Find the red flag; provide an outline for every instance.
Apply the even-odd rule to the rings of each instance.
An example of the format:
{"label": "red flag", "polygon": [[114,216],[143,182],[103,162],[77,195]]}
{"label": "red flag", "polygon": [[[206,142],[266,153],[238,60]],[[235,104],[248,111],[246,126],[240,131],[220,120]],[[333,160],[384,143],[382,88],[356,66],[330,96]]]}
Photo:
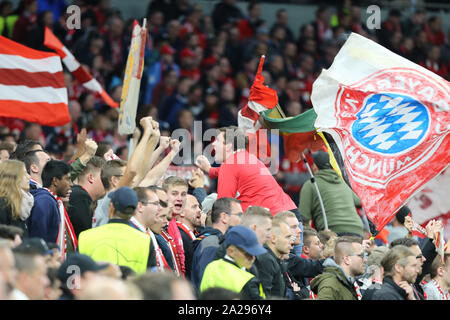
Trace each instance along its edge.
{"label": "red flag", "polygon": [[[249,137],[249,152],[256,152],[256,156],[261,159],[270,156],[270,146],[268,145],[267,136],[263,131],[260,131],[261,127],[261,123],[259,121],[260,113],[269,109],[272,109],[276,107],[278,103],[278,97],[276,91],[264,85],[264,76],[261,74],[265,58],[265,55],[261,56],[255,79],[250,89],[250,92],[248,102],[238,113],[238,126],[244,130]],[[255,142],[257,147],[258,148],[250,148]]]}
{"label": "red flag", "polygon": [[67,68],[76,78],[82,85],[88,89],[98,93],[109,106],[113,108],[117,108],[119,106],[118,102],[115,102],[102,87],[98,81],[92,77],[92,76],[76,59],[71,53],[52,32],[48,27],[45,27],[45,34],[44,45],[57,52],[60,57]]}
{"label": "red flag", "polygon": [[36,50],[27,47],[1,36],[0,37],[0,116],[16,118],[49,126],[59,126],[70,122],[70,118],[67,103],[67,91],[63,74],[62,67],[59,56],[55,54]]}

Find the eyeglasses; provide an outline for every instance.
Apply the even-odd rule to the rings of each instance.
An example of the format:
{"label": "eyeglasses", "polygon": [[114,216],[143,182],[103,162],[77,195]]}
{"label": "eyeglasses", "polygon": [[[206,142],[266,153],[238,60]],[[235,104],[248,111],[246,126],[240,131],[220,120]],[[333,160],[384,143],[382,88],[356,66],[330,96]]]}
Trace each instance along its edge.
{"label": "eyeglasses", "polygon": [[160,202],[159,201],[155,201],[153,202],[141,202],[144,206],[149,205],[159,206]]}
{"label": "eyeglasses", "polygon": [[349,254],[349,256],[357,256],[361,258],[362,259],[366,258],[365,257],[365,253],[363,252],[359,254]]}
{"label": "eyeglasses", "polygon": [[168,203],[162,200],[159,200],[159,205],[160,203],[161,207],[166,208],[168,207]]}
{"label": "eyeglasses", "polygon": [[244,216],[243,215],[243,212],[238,212],[240,213],[232,213],[229,215],[234,215],[240,217]]}

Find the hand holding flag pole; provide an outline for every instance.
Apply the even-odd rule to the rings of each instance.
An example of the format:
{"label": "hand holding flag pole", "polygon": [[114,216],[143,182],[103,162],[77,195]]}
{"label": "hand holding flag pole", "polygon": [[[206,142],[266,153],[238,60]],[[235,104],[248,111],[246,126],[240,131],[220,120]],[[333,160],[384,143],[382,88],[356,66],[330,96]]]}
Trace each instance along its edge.
{"label": "hand holding flag pole", "polygon": [[302,152],[302,154],[303,160],[311,177],[311,181],[315,188],[316,192],[318,196],[319,201],[323,217],[324,222],[325,230],[329,230],[328,227],[327,219],[325,210],[322,198],[316,181],[313,173],[306,159],[304,152]]}

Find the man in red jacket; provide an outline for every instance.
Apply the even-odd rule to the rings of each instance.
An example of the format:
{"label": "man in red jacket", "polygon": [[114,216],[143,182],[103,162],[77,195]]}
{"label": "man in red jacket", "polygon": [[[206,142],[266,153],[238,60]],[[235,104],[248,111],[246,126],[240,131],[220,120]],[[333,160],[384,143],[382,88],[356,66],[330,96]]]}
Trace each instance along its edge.
{"label": "man in red jacket", "polygon": [[254,205],[268,208],[271,212],[274,215],[282,211],[294,210],[297,208],[295,204],[287,194],[282,189],[275,180],[266,166],[255,156],[247,151],[248,139],[243,130],[237,127],[229,126],[231,127],[221,128],[219,133],[212,145],[215,152],[215,159],[216,163],[222,163],[220,167],[216,168],[212,168],[205,156],[201,155],[196,159],[196,165],[209,174],[210,178],[218,178],[218,186],[217,188],[218,198],[227,197],[237,198],[241,203],[244,212],[248,206]]}

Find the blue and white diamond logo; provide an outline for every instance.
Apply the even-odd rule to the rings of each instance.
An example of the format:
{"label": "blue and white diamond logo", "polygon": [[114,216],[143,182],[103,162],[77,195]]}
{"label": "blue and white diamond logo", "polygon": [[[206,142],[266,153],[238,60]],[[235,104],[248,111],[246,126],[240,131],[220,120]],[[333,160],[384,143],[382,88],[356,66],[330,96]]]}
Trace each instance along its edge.
{"label": "blue and white diamond logo", "polygon": [[420,143],[422,139],[426,134],[430,125],[430,118],[427,108],[420,102],[407,96],[397,94],[388,93],[384,94],[374,94],[367,97],[363,107],[356,115],[357,117],[352,126],[352,133],[354,138],[364,147],[372,151],[380,153],[393,155],[403,153],[413,148]]}

